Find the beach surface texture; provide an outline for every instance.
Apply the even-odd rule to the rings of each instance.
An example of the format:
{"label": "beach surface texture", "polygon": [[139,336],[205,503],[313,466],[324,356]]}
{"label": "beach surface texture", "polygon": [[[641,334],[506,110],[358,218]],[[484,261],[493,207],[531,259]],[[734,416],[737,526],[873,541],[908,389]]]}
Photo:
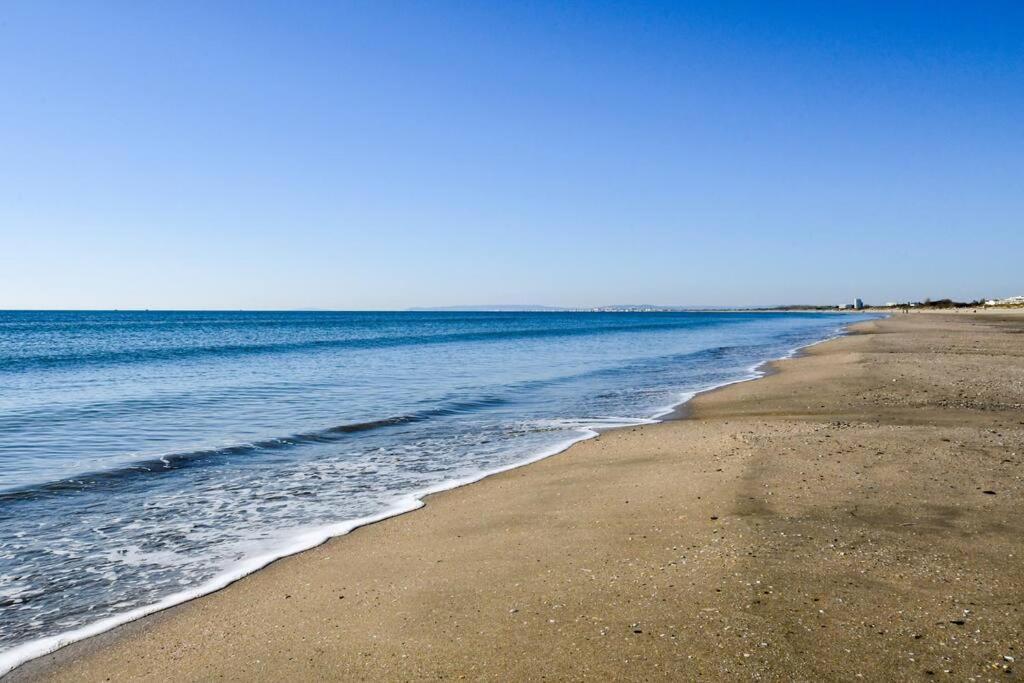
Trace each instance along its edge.
{"label": "beach surface texture", "polygon": [[851,335],[810,348],[798,358],[777,362],[771,375],[699,396],[687,406],[689,419],[610,431],[554,457],[431,497],[423,509],[366,527],[270,566],[220,591],[59,650],[11,672],[11,680],[355,680],[471,679],[728,680],[899,680],[949,676],[959,680],[1007,680],[1024,670],[1024,315],[911,314],[858,324]]}

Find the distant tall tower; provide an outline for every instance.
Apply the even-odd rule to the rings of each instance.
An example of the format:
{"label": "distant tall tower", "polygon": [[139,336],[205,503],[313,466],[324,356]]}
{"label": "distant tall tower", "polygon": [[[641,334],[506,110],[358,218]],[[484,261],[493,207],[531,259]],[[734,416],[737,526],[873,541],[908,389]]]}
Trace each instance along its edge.
{"label": "distant tall tower", "polygon": [[864,308],[864,305],[862,299],[858,298],[856,298],[854,303],[854,307],[856,310],[860,310]]}

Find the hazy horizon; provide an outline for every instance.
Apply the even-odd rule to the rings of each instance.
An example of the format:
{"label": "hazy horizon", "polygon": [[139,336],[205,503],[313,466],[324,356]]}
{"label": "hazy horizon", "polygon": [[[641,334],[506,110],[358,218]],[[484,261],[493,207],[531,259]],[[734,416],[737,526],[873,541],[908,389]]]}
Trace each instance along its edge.
{"label": "hazy horizon", "polygon": [[0,309],[381,310],[485,304],[589,307],[627,301],[730,307],[951,298],[963,300],[1024,294],[1019,255],[1024,252],[1024,135],[1024,4],[860,3],[854,6],[748,2],[477,6],[449,2],[333,5],[262,2],[240,5],[14,2],[5,5],[0,28],[0,151]]}
{"label": "hazy horizon", "polygon": [[[813,302],[809,301],[777,302],[762,304],[672,304],[648,302],[628,303],[599,303],[587,305],[567,306],[552,304],[463,304],[428,306],[416,306],[400,308],[334,308],[312,307],[270,308],[173,308],[151,307],[74,308],[0,308],[0,312],[149,312],[229,312],[308,313],[381,312],[587,312],[587,309],[604,308],[646,307],[685,310],[694,312],[724,310],[753,310],[792,306],[836,306],[844,304],[852,304],[855,298],[830,302]],[[864,301],[864,306],[883,306],[888,303],[913,303],[929,299],[935,301],[946,299],[951,297],[922,297],[918,299],[875,301]],[[956,301],[969,303],[983,297],[974,297],[959,299],[952,297]]]}

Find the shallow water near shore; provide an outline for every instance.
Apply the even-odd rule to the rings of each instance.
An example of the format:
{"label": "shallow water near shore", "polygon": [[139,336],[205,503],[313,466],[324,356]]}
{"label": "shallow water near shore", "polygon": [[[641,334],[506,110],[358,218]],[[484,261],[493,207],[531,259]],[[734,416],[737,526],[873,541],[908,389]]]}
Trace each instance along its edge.
{"label": "shallow water near shore", "polygon": [[0,625],[1,670],[60,644],[59,634],[82,636],[217,587],[270,561],[366,522],[418,506],[418,496],[554,453],[604,427],[649,422],[698,391],[755,376],[754,366],[838,333],[842,326],[870,316],[775,313],[568,314],[554,313],[120,313],[0,312]]}

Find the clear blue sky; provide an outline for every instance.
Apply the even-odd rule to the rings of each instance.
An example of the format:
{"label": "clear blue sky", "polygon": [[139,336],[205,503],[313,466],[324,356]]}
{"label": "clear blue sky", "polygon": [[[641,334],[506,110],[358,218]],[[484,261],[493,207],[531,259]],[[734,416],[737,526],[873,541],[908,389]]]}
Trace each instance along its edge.
{"label": "clear blue sky", "polygon": [[383,308],[459,304],[761,304],[1024,294],[1024,2],[909,2],[504,3],[492,2],[26,2],[0,3],[0,308]]}

